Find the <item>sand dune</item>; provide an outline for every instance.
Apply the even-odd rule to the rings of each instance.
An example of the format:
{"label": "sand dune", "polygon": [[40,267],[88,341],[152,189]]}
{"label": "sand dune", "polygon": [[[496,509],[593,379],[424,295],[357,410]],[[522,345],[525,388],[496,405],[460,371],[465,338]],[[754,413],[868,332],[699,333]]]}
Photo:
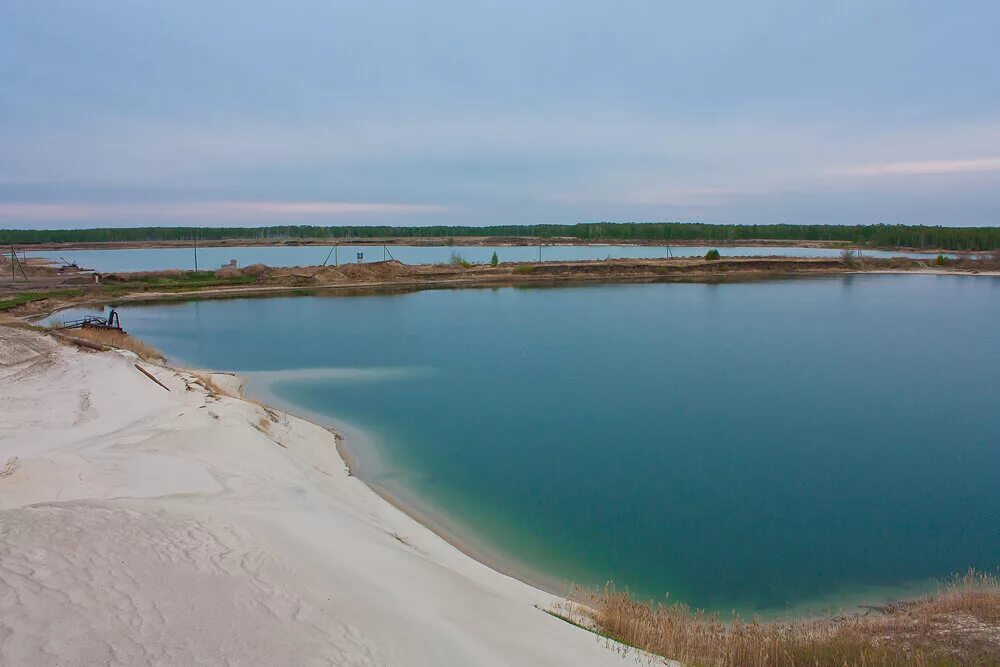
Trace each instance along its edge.
{"label": "sand dune", "polygon": [[622,664],[622,658],[595,636],[543,613],[559,599],[492,570],[457,551],[348,475],[328,430],[235,398],[211,395],[184,372],[143,364],[169,391],[145,377],[126,354],[85,352],[64,347],[34,332],[0,326],[0,664],[226,664],[451,665]]}

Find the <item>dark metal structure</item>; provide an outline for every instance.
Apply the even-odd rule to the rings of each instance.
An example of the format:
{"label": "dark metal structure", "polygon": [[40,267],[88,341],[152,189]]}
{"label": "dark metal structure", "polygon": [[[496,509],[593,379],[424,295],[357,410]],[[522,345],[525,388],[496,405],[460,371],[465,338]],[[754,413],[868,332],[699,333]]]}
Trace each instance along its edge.
{"label": "dark metal structure", "polygon": [[105,330],[113,330],[125,333],[120,324],[120,320],[117,312],[112,308],[107,318],[99,316],[85,316],[84,318],[67,322],[58,329],[66,329],[89,328]]}

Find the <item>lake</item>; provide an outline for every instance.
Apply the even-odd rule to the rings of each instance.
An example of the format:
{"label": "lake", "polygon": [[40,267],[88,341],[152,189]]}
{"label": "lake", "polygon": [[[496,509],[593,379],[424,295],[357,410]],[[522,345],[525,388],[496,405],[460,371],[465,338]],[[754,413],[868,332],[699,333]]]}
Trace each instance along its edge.
{"label": "lake", "polygon": [[769,615],[844,606],[922,589],[930,578],[1000,564],[1000,278],[858,274],[854,276],[725,284],[661,284],[447,290],[348,296],[313,296],[205,301],[120,308],[123,325],[182,364],[249,373],[252,389],[284,404],[346,424],[361,478],[412,504],[482,554],[523,574],[595,586],[611,580],[644,596],[677,600],[717,610]]}
{"label": "lake", "polygon": [[[410,265],[448,263],[453,252],[470,262],[487,263],[495,251],[500,261],[539,262],[539,248],[535,246],[386,246],[361,246],[341,246],[335,255],[331,255],[332,246],[280,246],[202,247],[198,249],[198,265],[201,270],[216,269],[235,258],[240,267],[259,263],[274,267],[319,265],[325,262],[356,263],[358,252],[363,254],[362,261],[370,262],[393,258]],[[192,248],[139,248],[133,249],[60,250],[26,252],[27,258],[45,258],[58,263],[61,257],[82,267],[102,272],[147,271],[194,268],[194,252]],[[543,261],[593,260],[609,258],[651,258],[703,256],[710,247],[686,246],[665,247],[624,245],[553,245],[540,248]],[[825,248],[778,247],[720,247],[723,256],[760,256],[775,255],[801,257],[839,257],[841,250]],[[870,250],[865,252],[865,256],[878,257],[906,256],[916,258],[931,258],[937,255]]]}

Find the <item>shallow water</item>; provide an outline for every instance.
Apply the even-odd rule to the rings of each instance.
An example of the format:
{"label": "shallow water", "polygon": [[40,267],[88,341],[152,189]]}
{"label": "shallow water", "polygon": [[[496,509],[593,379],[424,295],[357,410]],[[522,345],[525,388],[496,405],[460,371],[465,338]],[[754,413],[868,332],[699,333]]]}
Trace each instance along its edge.
{"label": "shallow water", "polygon": [[[453,252],[470,262],[487,263],[495,251],[500,261],[539,261],[539,248],[526,246],[389,246],[384,250],[382,246],[341,246],[335,256],[330,254],[333,247],[315,246],[206,247],[197,249],[199,269],[216,269],[235,258],[240,267],[259,263],[274,267],[300,266],[358,262],[358,252],[363,254],[361,261],[371,262],[394,258],[408,265],[449,263]],[[145,271],[194,268],[194,251],[190,248],[142,248],[137,249],[69,250],[26,252],[27,257],[42,257],[58,262],[61,257],[82,267],[103,272]],[[651,258],[703,256],[709,247],[666,247],[619,245],[559,245],[541,247],[541,260],[548,261],[591,260],[610,258]],[[841,250],[825,248],[777,247],[724,247],[719,250],[725,256],[759,256],[776,255],[800,257],[839,257]],[[865,251],[866,256],[877,257],[907,256],[917,258],[927,258],[935,255],[886,251]]]}
{"label": "shallow water", "polygon": [[372,437],[356,448],[362,477],[427,504],[475,544],[556,579],[596,585],[611,580],[636,592],[716,609],[778,613],[882,598],[972,566],[993,570],[1000,560],[1000,278],[882,275],[714,285],[671,284],[443,290],[399,294],[226,300],[122,308],[122,323],[181,363],[239,371],[267,371],[253,381],[290,404],[344,421]]}

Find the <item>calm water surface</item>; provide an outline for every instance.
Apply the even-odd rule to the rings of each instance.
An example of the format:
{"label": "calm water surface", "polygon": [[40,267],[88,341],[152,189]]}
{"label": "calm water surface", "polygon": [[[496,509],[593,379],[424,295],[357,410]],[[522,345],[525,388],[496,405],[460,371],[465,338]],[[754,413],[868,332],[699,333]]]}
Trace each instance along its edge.
{"label": "calm water surface", "polygon": [[364,478],[428,504],[477,544],[558,579],[598,585],[610,579],[641,593],[721,610],[775,612],[854,602],[975,566],[992,570],[1000,559],[1000,279],[980,277],[854,276],[723,285],[674,284],[482,289],[348,297],[300,297],[196,302],[121,309],[124,325],[184,364],[261,373],[254,380],[287,403],[361,427],[371,438],[355,444]]}
{"label": "calm water surface", "polygon": [[[495,251],[500,261],[539,261],[539,247],[513,246],[389,246],[385,252],[381,246],[341,246],[336,258],[329,254],[333,247],[313,246],[251,246],[247,247],[207,247],[198,249],[199,269],[216,269],[235,258],[240,267],[258,263],[276,267],[319,265],[327,261],[332,265],[338,257],[341,264],[358,262],[357,253],[363,253],[363,261],[371,262],[394,258],[407,264],[447,263],[454,252],[471,262],[486,263]],[[188,248],[146,248],[140,249],[68,250],[26,252],[27,257],[42,257],[58,262],[60,256],[83,267],[103,272],[120,271],[144,271],[194,268],[194,251]],[[542,246],[541,255],[543,261],[589,260],[611,258],[661,258],[669,256],[665,247],[617,245],[599,246],[588,245],[570,246]],[[730,247],[719,249],[724,256],[760,256],[775,255],[805,257],[839,257],[841,250],[822,248],[777,247]],[[709,247],[671,247],[668,252],[677,257],[704,256]],[[877,257],[906,256],[926,259],[935,255],[881,251],[865,251],[866,256]]]}

